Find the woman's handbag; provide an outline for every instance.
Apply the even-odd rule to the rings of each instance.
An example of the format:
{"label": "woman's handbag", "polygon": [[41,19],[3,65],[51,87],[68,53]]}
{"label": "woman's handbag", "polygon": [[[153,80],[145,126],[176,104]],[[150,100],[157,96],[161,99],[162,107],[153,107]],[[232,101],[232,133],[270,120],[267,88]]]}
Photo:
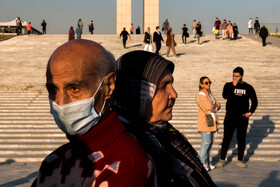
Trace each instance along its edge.
{"label": "woman's handbag", "polygon": [[211,114],[206,114],[206,122],[208,127],[210,127],[214,126],[213,118],[212,118]]}

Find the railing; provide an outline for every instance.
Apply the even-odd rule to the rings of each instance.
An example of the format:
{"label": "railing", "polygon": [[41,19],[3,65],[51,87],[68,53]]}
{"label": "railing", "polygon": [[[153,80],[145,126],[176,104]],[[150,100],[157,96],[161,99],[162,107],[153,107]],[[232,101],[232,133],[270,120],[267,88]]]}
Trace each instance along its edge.
{"label": "railing", "polygon": [[263,25],[267,28],[270,33],[270,35],[280,37],[280,23],[263,23]]}

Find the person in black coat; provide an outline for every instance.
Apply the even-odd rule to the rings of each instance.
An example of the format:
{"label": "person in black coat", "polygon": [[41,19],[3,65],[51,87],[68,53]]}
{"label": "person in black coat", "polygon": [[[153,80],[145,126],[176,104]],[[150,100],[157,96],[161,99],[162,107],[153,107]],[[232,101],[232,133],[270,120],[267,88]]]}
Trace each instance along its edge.
{"label": "person in black coat", "polygon": [[145,45],[144,50],[145,51],[150,50],[148,51],[152,52],[152,37],[150,31],[150,27],[148,27],[146,33],[145,31],[144,40]]}
{"label": "person in black coat", "polygon": [[201,37],[203,33],[202,32],[202,27],[200,22],[199,21],[196,27],[196,31],[198,44],[200,44],[200,37]]}
{"label": "person in black coat", "polygon": [[161,34],[160,29],[159,25],[158,27],[157,25],[156,30],[153,35],[153,42],[155,43],[156,47],[156,52],[154,53],[159,54],[159,52],[161,48],[161,42],[162,42],[164,41]]}
{"label": "person in black coat", "polygon": [[120,37],[120,39],[122,35],[123,45],[124,46],[122,47],[127,48],[126,46],[126,42],[128,38],[128,35],[131,41],[131,39],[129,33],[127,32],[125,27],[124,26],[122,33],[121,31]]}
{"label": "person in black coat", "polygon": [[239,31],[238,33],[238,25],[237,27],[236,23],[234,23],[233,28],[234,35],[234,39],[237,39],[238,35]]}
{"label": "person in black coat", "polygon": [[259,17],[256,17],[254,25],[255,33],[255,35],[258,35],[260,31],[260,24],[258,18]]}
{"label": "person in black coat", "polygon": [[187,29],[186,24],[184,24],[182,28],[182,42],[186,44],[187,39],[185,38],[189,37],[188,31],[188,27]]}
{"label": "person in black coat", "polygon": [[260,34],[259,34],[262,39],[263,48],[266,44],[266,38],[267,38],[269,34],[267,29],[264,25],[260,30]]}

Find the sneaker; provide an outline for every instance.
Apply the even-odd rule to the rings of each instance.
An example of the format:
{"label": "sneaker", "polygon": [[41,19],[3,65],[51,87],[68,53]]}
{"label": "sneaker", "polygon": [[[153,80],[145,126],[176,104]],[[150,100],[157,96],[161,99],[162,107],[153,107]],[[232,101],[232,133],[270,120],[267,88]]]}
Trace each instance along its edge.
{"label": "sneaker", "polygon": [[236,162],[236,166],[243,168],[246,168],[248,166],[246,164],[239,160]]}
{"label": "sneaker", "polygon": [[204,167],[206,171],[209,171],[209,166],[208,168],[207,164],[203,164],[203,168]]}
{"label": "sneaker", "polygon": [[225,164],[225,160],[220,159],[218,163],[215,165],[218,167],[223,167]]}
{"label": "sneaker", "polygon": [[217,167],[210,164],[209,166],[210,170],[212,170],[216,168]]}

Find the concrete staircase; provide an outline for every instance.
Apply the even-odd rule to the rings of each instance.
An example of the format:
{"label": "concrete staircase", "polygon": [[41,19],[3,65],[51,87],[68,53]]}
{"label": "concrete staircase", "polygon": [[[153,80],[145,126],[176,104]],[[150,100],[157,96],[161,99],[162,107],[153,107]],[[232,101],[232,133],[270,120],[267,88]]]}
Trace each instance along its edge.
{"label": "concrete staircase", "polygon": [[[49,110],[48,96],[47,92],[35,91],[0,91],[0,162],[11,160],[18,162],[41,162],[46,155],[64,143],[68,141],[65,136],[55,124]],[[245,158],[251,160],[280,161],[280,99],[279,94],[267,92],[258,93],[259,106],[254,115],[250,118],[247,139]],[[174,117],[171,123],[187,137],[197,151],[199,151],[200,145],[200,135],[196,130],[197,117],[196,92],[187,92],[183,90],[178,90],[179,97],[176,102],[173,113]],[[223,126],[221,123],[219,132],[215,136],[215,142],[211,154],[214,159],[218,159],[219,155],[220,145],[222,141],[223,133]],[[220,94],[214,92],[214,96],[222,103],[222,109],[218,114],[221,122],[223,122],[225,111],[225,101]],[[236,145],[232,144],[231,148],[228,153],[229,159],[236,158]],[[237,142],[235,137],[232,142]]]}

